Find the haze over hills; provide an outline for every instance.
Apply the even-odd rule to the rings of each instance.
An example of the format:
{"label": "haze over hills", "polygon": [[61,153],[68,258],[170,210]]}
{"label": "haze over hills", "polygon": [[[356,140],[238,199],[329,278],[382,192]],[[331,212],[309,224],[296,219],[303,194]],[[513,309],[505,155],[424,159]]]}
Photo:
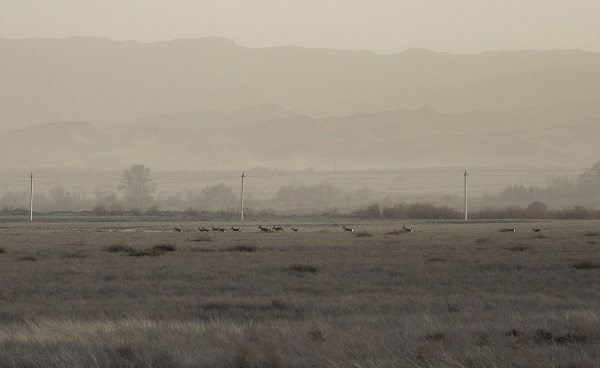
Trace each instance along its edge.
{"label": "haze over hills", "polygon": [[16,167],[33,165],[120,169],[138,161],[158,169],[237,169],[258,166],[294,168],[390,168],[432,166],[565,166],[586,167],[600,158],[600,60],[600,54],[574,50],[489,52],[473,55],[455,55],[416,49],[397,54],[382,55],[366,51],[349,51],[295,47],[247,48],[223,38],[183,39],[157,43],[117,42],[108,39],[75,37],[60,39],[0,40],[0,151],[5,166]]}
{"label": "haze over hills", "polygon": [[441,113],[432,109],[402,110],[317,119],[269,105],[227,113],[212,111],[198,111],[151,116],[105,130],[86,122],[55,122],[0,134],[0,153],[6,166],[41,165],[55,167],[119,169],[140,161],[156,169],[180,169],[191,170],[214,169],[228,170],[261,166],[303,170],[312,166],[318,169],[342,169],[491,166],[536,167],[585,167],[596,161],[600,154],[600,104],[591,104],[587,110],[577,103],[554,107],[555,113],[546,107],[509,110],[489,110],[458,114]]}

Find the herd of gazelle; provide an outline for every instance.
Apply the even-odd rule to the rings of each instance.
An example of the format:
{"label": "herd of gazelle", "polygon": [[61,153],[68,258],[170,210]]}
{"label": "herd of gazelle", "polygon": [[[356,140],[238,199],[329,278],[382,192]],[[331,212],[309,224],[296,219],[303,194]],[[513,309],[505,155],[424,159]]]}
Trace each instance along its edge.
{"label": "herd of gazelle", "polygon": [[[275,232],[284,231],[284,228],[280,226],[274,226],[270,228],[259,225],[259,229],[263,232]],[[211,227],[213,231],[225,232],[227,229],[215,226]],[[516,228],[505,228],[500,230],[500,232],[516,232]],[[346,232],[352,232],[355,230],[351,227],[344,226],[343,224],[342,229]],[[409,228],[403,225],[402,230],[406,232],[413,232],[412,228]],[[241,232],[241,228],[232,226],[230,229],[235,232]],[[203,232],[209,232],[210,230],[204,227],[198,229]],[[177,227],[174,227],[174,231],[179,232],[183,232],[183,230]],[[541,229],[537,228],[533,228],[532,230],[537,233],[541,232]],[[290,229],[294,232],[298,232],[300,229],[293,227]]]}

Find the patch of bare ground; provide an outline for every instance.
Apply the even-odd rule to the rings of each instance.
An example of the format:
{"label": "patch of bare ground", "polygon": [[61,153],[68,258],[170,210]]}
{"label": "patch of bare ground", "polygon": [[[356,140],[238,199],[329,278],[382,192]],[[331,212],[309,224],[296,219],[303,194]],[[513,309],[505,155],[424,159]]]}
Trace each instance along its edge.
{"label": "patch of bare ground", "polygon": [[[301,224],[302,232],[281,232],[267,237],[251,224],[255,232],[225,232],[206,242],[169,231],[111,231],[126,228],[127,224],[59,224],[17,225],[0,230],[0,236],[9,254],[0,257],[0,367],[286,367],[340,368],[344,367],[597,367],[600,360],[600,298],[597,268],[600,263],[598,246],[585,241],[582,234],[596,224],[592,221],[555,221],[544,225],[554,230],[549,238],[531,239],[531,232],[500,233],[497,229],[519,227],[512,223],[418,223],[419,231],[403,237],[376,236],[366,241],[318,223],[316,218]],[[399,226],[396,222],[373,221],[359,226],[370,234],[387,234]],[[144,223],[144,229],[173,229],[172,223]],[[136,257],[127,256],[135,252],[150,252]]]}

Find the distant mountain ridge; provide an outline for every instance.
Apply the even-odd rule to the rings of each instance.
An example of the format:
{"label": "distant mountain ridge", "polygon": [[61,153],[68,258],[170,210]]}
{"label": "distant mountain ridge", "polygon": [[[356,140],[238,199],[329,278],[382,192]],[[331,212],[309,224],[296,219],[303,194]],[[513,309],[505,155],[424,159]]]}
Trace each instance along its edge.
{"label": "distant mountain ridge", "polygon": [[394,54],[295,47],[246,48],[224,38],[182,39],[155,43],[119,42],[101,38],[74,37],[63,39],[0,40],[0,154],[4,167],[64,167],[120,170],[133,163],[143,163],[157,169],[240,169],[257,166],[296,169],[311,167],[347,169],[456,166],[585,167],[600,159],[600,54],[573,50],[484,52],[476,55],[456,55],[416,49]]}
{"label": "distant mountain ridge", "polygon": [[258,166],[291,169],[330,169],[334,164],[340,169],[440,167],[499,166],[526,167],[585,167],[600,159],[600,103],[564,104],[551,107],[533,107],[508,110],[486,110],[457,114],[444,113],[428,108],[412,110],[407,109],[316,119],[269,104],[227,113],[215,111],[196,111],[150,116],[104,130],[86,122],[60,122],[44,124],[0,134],[0,154],[6,166],[60,167],[120,170],[134,163],[143,163],[155,169],[184,170],[235,170]]}
{"label": "distant mountain ridge", "polygon": [[414,49],[397,54],[378,54],[368,51],[351,51],[294,47],[246,48],[224,38],[183,39],[151,43],[117,41],[101,38],[71,37],[64,39],[0,40],[0,131],[39,123],[66,120],[84,120],[105,127],[147,116],[183,111],[214,110],[227,112],[270,103],[301,114],[316,117],[349,115],[362,112],[373,113],[385,110],[431,108],[441,112],[463,112],[486,109],[512,109],[518,107],[580,102],[600,99],[600,54],[574,50],[485,52],[477,55],[457,55]]}

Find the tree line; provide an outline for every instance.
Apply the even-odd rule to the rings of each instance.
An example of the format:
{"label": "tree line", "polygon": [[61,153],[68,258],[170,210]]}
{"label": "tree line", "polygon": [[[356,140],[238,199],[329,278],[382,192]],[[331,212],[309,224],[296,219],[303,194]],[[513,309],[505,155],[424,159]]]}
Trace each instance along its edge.
{"label": "tree line", "polygon": [[[177,211],[195,215],[212,212],[230,216],[240,212],[240,197],[233,188],[222,183],[182,193],[169,194],[155,193],[157,187],[149,167],[139,164],[124,170],[116,191],[111,193],[97,191],[90,195],[82,188],[67,189],[61,186],[52,187],[47,193],[34,193],[34,210],[42,212],[62,211],[69,212],[91,212],[98,215],[156,215],[169,211]],[[256,199],[249,193],[245,199],[245,216],[273,217],[277,212],[300,214],[340,215],[366,218],[407,219],[415,218],[432,219],[464,219],[459,197],[454,198],[451,206],[437,206],[428,201],[414,201],[410,203],[398,197],[377,198],[371,188],[360,188],[348,193],[331,184],[303,185],[290,184],[281,187],[272,198]],[[470,218],[597,218],[597,211],[592,206],[600,203],[600,160],[574,179],[553,179],[546,187],[511,185],[496,193],[485,194],[479,199],[481,203],[494,203],[495,205],[484,205],[468,214]],[[4,213],[16,213],[28,210],[29,191],[5,193],[0,199],[0,210]],[[579,200],[589,204],[589,208],[578,205],[561,209],[549,209],[545,202],[556,198]],[[528,206],[501,205],[515,201],[528,202]]]}

